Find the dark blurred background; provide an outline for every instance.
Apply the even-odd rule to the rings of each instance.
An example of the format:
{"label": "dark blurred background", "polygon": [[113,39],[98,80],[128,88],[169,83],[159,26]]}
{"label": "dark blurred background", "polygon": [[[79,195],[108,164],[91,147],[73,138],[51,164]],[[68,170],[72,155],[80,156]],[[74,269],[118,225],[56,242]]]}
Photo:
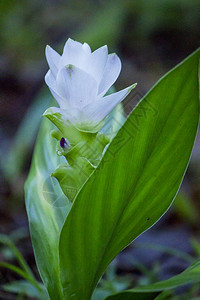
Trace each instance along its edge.
{"label": "dark blurred background", "polygon": [[[139,83],[136,92],[139,97],[145,94],[159,78],[199,46],[200,34],[200,4],[198,0],[177,0],[127,1],[119,0],[111,1],[89,0],[63,1],[49,0],[45,1],[39,0],[20,1],[12,0],[0,0],[0,132],[0,155],[1,159],[0,172],[0,232],[9,235],[21,251],[33,270],[37,273],[34,260],[28,229],[28,225],[24,202],[23,186],[29,170],[33,148],[42,114],[48,106],[51,99],[50,93],[44,83],[44,76],[48,69],[44,54],[45,46],[48,44],[61,53],[64,43],[69,37],[82,42],[87,42],[93,50],[107,43],[110,52],[116,52],[122,60],[122,72],[115,86],[117,90],[135,82]],[[194,257],[200,256],[200,237],[199,233],[200,225],[200,150],[198,138],[184,182],[175,202],[162,220],[154,227],[143,235],[131,246],[118,257],[115,270],[115,276],[131,275],[131,283],[151,282],[154,278],[164,279],[182,271],[189,264],[189,260],[179,257],[179,252],[188,254]],[[19,278],[8,271],[0,268],[0,284]],[[15,263],[15,259],[3,245],[0,254],[0,261],[5,260]],[[176,255],[167,250],[167,246],[177,250]],[[8,297],[4,294],[0,295],[0,299],[16,299]],[[152,268],[151,275],[146,271]],[[158,244],[164,247],[159,250]]]}

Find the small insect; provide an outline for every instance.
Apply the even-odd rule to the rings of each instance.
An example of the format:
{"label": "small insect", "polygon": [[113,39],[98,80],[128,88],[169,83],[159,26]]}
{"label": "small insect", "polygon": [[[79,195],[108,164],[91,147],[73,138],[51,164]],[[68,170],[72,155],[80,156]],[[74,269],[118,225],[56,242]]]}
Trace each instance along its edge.
{"label": "small insect", "polygon": [[70,147],[70,144],[68,140],[63,137],[62,137],[60,141],[60,144],[61,148],[65,149]]}

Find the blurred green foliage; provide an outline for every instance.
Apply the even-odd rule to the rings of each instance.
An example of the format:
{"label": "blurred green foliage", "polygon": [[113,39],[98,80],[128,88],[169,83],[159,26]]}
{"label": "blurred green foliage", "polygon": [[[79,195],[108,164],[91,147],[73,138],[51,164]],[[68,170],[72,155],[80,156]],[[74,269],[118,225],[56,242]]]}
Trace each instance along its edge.
{"label": "blurred green foliage", "polygon": [[[45,73],[48,67],[45,61],[44,52],[45,45],[49,44],[60,52],[64,43],[68,37],[89,43],[93,50],[107,43],[110,52],[115,51],[122,57],[122,61],[131,68],[129,73],[127,67],[123,80],[128,80],[132,76],[138,78],[136,71],[143,69],[149,71],[152,76],[156,69],[158,64],[163,68],[169,68],[198,47],[200,38],[199,0],[154,0],[150,1],[142,0],[138,1],[128,0],[75,0],[57,0],[20,0],[0,0],[0,66],[1,70],[0,77],[0,116],[2,128],[0,132],[0,138],[5,139],[1,144],[0,154],[2,161],[2,170],[10,185],[15,186],[12,181],[22,177],[20,188],[23,192],[23,184],[25,168],[29,161],[33,144],[42,114],[51,99],[46,89],[38,93]],[[175,201],[175,210],[181,221],[189,223],[195,230],[199,228],[199,206],[194,206],[195,199],[199,201],[200,189],[197,176],[193,187],[190,183],[189,196],[186,196],[181,192]],[[108,291],[120,290],[122,284],[129,284],[129,277],[125,282],[116,275],[116,270],[107,271],[105,278],[101,283],[102,295],[106,295]],[[12,215],[10,199],[5,195],[0,201],[0,205],[5,202],[7,216]],[[199,241],[194,238],[191,243],[199,257],[200,251]],[[141,75],[145,88],[152,78]],[[20,115],[21,124],[19,128],[9,121],[15,120],[14,124],[18,124],[17,115]],[[16,188],[7,192],[12,194],[14,203],[16,200]],[[145,280],[151,280],[157,274],[150,274],[148,279],[148,272]],[[29,92],[24,100],[24,86]],[[141,273],[145,274],[145,266],[140,266]],[[15,133],[15,137],[9,135],[8,132]],[[19,202],[15,203],[14,207],[19,207]],[[197,169],[196,161],[192,168]],[[3,218],[1,224],[4,230]],[[4,253],[9,249],[4,247]],[[2,187],[2,182],[0,182],[0,190]]]}
{"label": "blurred green foliage", "polygon": [[[137,1],[126,0],[100,1],[73,0],[63,1],[46,0],[48,1],[37,0],[31,1],[4,0],[0,2],[0,40],[1,44],[0,57],[2,64],[6,63],[10,64],[10,67],[18,70],[28,63],[32,64],[32,68],[39,67],[39,64],[34,64],[44,59],[44,48],[46,44],[51,44],[55,45],[65,41],[68,36],[90,43],[93,48],[99,47],[103,44],[107,44],[115,50],[117,46],[126,47],[125,50],[144,51],[144,47],[154,46],[155,40],[162,32],[160,47],[167,47],[166,43],[173,42],[173,49],[179,48],[184,46],[189,47],[189,53],[198,45],[199,31],[199,0],[169,0],[159,1],[159,0],[147,1],[143,0]],[[163,44],[162,38],[167,39]]]}

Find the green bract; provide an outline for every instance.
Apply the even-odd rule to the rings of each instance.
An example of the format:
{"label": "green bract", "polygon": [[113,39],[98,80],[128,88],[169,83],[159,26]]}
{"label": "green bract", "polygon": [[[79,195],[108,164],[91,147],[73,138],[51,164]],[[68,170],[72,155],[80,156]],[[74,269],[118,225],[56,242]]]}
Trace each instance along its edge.
{"label": "green bract", "polygon": [[[110,141],[108,137],[104,133],[99,133],[95,130],[91,132],[82,131],[74,126],[71,122],[65,121],[60,113],[52,113],[50,108],[44,114],[49,120],[57,126],[58,130],[52,130],[52,137],[54,137],[58,140],[57,147],[57,155],[63,155],[66,159],[65,164],[59,165],[57,169],[51,174],[58,180],[61,187],[63,191],[69,200],[72,201],[81,187],[95,168],[96,168],[99,163],[102,156],[103,151],[105,147]],[[69,144],[64,150],[60,145],[60,141],[64,136],[68,138]],[[102,127],[102,123],[100,127]]]}
{"label": "green bract", "polygon": [[[200,50],[198,50],[162,78],[139,103],[124,123],[124,119],[119,110],[114,111],[112,117],[102,130],[103,134],[112,136],[111,141],[97,167],[90,174],[86,181],[81,185],[72,205],[67,199],[56,180],[50,176],[60,166],[66,163],[65,157],[55,154],[57,140],[50,137],[50,131],[55,128],[48,120],[44,120],[37,141],[30,173],[25,187],[26,195],[26,204],[29,220],[31,234],[37,265],[43,281],[48,291],[50,299],[57,300],[89,300],[100,278],[108,265],[116,255],[139,235],[149,228],[164,214],[171,204],[179,188],[189,161],[197,130],[199,115],[198,68]],[[110,132],[112,126],[116,128],[115,135]],[[72,154],[75,160],[80,156]],[[74,146],[78,145],[78,139]]]}

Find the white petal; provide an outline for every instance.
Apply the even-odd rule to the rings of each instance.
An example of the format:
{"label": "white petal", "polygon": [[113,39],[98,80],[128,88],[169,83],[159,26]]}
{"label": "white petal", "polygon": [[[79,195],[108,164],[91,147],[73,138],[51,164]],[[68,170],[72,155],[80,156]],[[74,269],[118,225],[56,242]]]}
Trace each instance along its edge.
{"label": "white petal", "polygon": [[93,77],[87,73],[72,65],[68,65],[68,66],[61,69],[58,74],[56,81],[59,94],[68,100],[71,106],[80,108],[95,100],[97,95],[97,83]]}
{"label": "white petal", "polygon": [[105,68],[108,56],[108,51],[107,46],[104,46],[94,51],[89,58],[87,66],[86,71],[93,76],[96,80],[98,84],[99,84],[102,78],[103,73]]}
{"label": "white petal", "polygon": [[109,54],[108,57],[107,61],[103,74],[101,82],[100,82],[98,94],[100,94],[100,96],[103,96],[114,83],[118,77],[121,70],[121,62],[119,58],[116,54]]}
{"label": "white petal", "polygon": [[49,87],[50,88],[55,89],[56,81],[53,75],[51,70],[50,70],[46,73],[45,77],[45,81],[46,83]]}
{"label": "white petal", "polygon": [[56,77],[58,70],[59,63],[61,56],[53,49],[49,46],[47,44],[45,52],[48,64],[54,76]]}
{"label": "white petal", "polygon": [[50,69],[45,76],[45,81],[49,88],[53,96],[57,102],[60,106],[61,107],[69,107],[69,105],[65,99],[59,94],[55,79]]}
{"label": "white petal", "polygon": [[82,48],[85,52],[90,53],[91,53],[91,49],[89,45],[86,43],[85,42],[82,46]]}
{"label": "white petal", "polygon": [[69,37],[64,46],[64,48],[63,53],[65,50],[66,52],[68,48],[70,49],[72,48],[81,50],[81,49],[83,45],[83,44],[70,38]]}
{"label": "white petal", "polygon": [[120,91],[107,96],[99,100],[84,107],[82,111],[85,119],[88,121],[93,121],[91,122],[97,123],[101,121],[104,117],[110,113],[112,109],[126,97],[136,85],[137,84],[134,84]]}
{"label": "white petal", "polygon": [[90,51],[85,51],[85,47],[87,47],[88,46],[84,46],[80,43],[71,39],[68,39],[64,47],[63,53],[60,61],[59,68],[59,69],[70,64],[74,65],[79,68],[85,70],[87,63],[88,56],[92,55],[91,54]]}

